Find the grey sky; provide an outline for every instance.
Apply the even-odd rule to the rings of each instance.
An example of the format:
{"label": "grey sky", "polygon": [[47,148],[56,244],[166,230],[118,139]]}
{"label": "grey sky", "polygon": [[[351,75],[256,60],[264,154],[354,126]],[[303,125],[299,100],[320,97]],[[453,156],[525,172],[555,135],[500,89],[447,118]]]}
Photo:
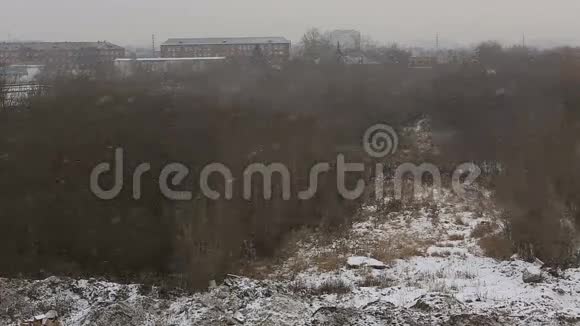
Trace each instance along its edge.
{"label": "grey sky", "polygon": [[430,0],[412,1],[390,0],[286,0],[116,0],[22,0],[18,1],[0,0],[0,39],[48,40],[52,41],[63,40],[108,40],[122,45],[133,44],[148,45],[153,32],[161,42],[170,37],[238,36],[285,36],[296,42],[307,28],[315,26],[325,29],[350,28],[357,29],[381,42],[397,42],[405,44],[424,44],[431,41],[438,30],[443,40],[468,44],[483,40],[494,39],[507,43],[519,42],[524,31],[529,42],[570,42],[580,45],[580,0]]}

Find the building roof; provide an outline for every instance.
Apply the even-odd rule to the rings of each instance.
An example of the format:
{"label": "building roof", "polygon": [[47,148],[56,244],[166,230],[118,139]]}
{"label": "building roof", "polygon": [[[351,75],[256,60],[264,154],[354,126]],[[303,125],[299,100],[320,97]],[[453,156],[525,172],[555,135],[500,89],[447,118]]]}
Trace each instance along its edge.
{"label": "building roof", "polygon": [[42,51],[47,50],[69,50],[92,49],[113,49],[122,50],[123,48],[114,44],[104,41],[103,42],[99,41],[100,42],[16,42],[0,43],[0,50],[12,50],[10,51],[18,50],[23,48]]}
{"label": "building roof", "polygon": [[242,45],[251,44],[264,44],[268,43],[277,44],[290,44],[289,40],[283,37],[237,37],[233,38],[175,38],[169,39],[161,45],[207,45],[230,44],[238,44]]}

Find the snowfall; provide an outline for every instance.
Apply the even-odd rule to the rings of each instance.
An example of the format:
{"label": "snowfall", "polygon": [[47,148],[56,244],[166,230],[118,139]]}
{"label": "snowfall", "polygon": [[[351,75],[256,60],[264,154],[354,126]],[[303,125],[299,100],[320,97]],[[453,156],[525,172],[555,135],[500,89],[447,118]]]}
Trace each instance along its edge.
{"label": "snowfall", "polygon": [[[370,205],[361,209],[349,234],[331,239],[322,239],[315,231],[300,238],[293,255],[278,265],[268,267],[269,275],[258,280],[233,274],[199,294],[162,290],[154,286],[125,285],[92,279],[78,280],[54,277],[42,280],[0,279],[0,325],[18,325],[22,320],[53,310],[59,312],[61,325],[309,325],[580,325],[580,269],[553,272],[542,270],[542,262],[524,262],[516,256],[500,261],[485,256],[473,231],[480,225],[493,225],[490,232],[502,232],[497,211],[494,207],[489,192],[477,190],[470,200],[461,199],[448,192],[442,192],[427,205],[408,205],[396,210]],[[524,282],[524,275],[536,276],[536,280]]]}

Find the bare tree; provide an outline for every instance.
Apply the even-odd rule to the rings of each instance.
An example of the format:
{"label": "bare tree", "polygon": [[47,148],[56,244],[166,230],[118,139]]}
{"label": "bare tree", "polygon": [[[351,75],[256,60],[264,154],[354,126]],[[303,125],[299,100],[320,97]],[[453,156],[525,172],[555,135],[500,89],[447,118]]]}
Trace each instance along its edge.
{"label": "bare tree", "polygon": [[301,41],[301,45],[303,49],[302,56],[307,59],[324,61],[327,59],[332,57],[336,52],[334,46],[332,45],[328,36],[321,33],[319,29],[315,28],[311,28],[304,34]]}
{"label": "bare tree", "polygon": [[499,61],[503,55],[503,50],[502,45],[495,41],[488,41],[480,44],[476,47],[475,52],[477,57],[481,64],[486,66],[490,66],[497,65]]}
{"label": "bare tree", "polygon": [[410,52],[401,48],[395,43],[390,46],[380,46],[376,45],[367,47],[364,52],[366,56],[380,63],[387,64],[398,64],[406,66],[408,65],[411,54]]}

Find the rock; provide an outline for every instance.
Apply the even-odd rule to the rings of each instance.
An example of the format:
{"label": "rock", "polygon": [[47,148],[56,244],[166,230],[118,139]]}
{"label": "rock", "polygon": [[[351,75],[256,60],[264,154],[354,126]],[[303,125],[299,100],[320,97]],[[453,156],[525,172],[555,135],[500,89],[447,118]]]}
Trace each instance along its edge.
{"label": "rock", "polygon": [[358,257],[352,257],[348,258],[347,263],[348,268],[352,268],[356,269],[357,268],[368,267],[376,269],[385,269],[388,267],[382,262],[372,258],[366,257],[356,256]]}
{"label": "rock", "polygon": [[236,321],[242,324],[245,323],[245,318],[238,310],[234,315],[233,317],[235,321]]}
{"label": "rock", "polygon": [[532,269],[528,269],[524,271],[522,275],[522,279],[524,283],[541,283],[544,279],[542,274],[540,270]]}
{"label": "rock", "polygon": [[535,257],[533,264],[536,266],[541,268],[541,267],[545,265],[544,262],[543,263],[540,259],[536,258]]}
{"label": "rock", "polygon": [[45,318],[50,319],[54,319],[58,318],[58,312],[55,311],[55,310],[51,310],[45,314]]}
{"label": "rock", "polygon": [[211,280],[210,279],[208,288],[211,290],[216,288],[217,286],[217,284],[215,280]]}
{"label": "rock", "polygon": [[566,293],[567,292],[563,289],[558,287],[557,287],[552,290],[560,295],[565,295]]}

